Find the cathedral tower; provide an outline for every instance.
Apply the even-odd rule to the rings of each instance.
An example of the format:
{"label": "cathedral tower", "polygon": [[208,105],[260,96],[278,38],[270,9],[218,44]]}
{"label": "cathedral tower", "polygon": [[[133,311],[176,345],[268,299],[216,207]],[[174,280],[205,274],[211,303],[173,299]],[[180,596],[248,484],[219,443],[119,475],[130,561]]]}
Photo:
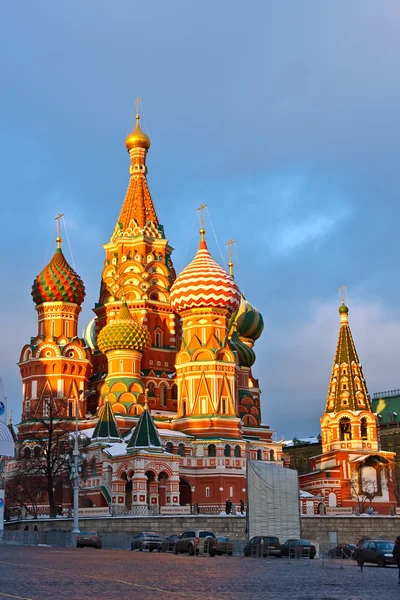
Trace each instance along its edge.
{"label": "cathedral tower", "polygon": [[326,404],[325,413],[321,419],[322,445],[323,452],[344,449],[377,451],[379,447],[376,417],[372,412],[369,396],[362,370],[362,366],[359,360],[350,328],[348,317],[349,309],[343,302],[339,309],[340,319],[340,326],[338,339]]}
{"label": "cathedral tower", "polygon": [[238,414],[238,393],[236,384],[238,367],[235,355],[228,341],[230,318],[240,305],[240,293],[237,285],[232,277],[211,258],[205,239],[205,231],[203,226],[200,231],[200,244],[195,258],[180,274],[171,289],[171,306],[182,318],[183,337],[181,348],[176,359],[176,368],[179,398],[177,419],[174,423],[174,427],[183,431],[199,435],[215,435],[237,438],[241,437],[241,424]]}
{"label": "cathedral tower", "polygon": [[[80,277],[68,263],[63,254],[61,246],[60,230],[57,239],[57,248],[51,260],[37,276],[32,287],[32,295],[38,317],[38,332],[22,350],[19,364],[23,385],[23,398],[22,423],[38,417],[46,417],[56,406],[57,414],[63,417],[74,417],[78,399],[87,388],[89,378],[91,374],[91,352],[85,347],[85,343],[78,337],[78,318],[85,295],[84,285]],[[87,408],[85,399],[80,405],[80,415],[84,416]]]}
{"label": "cathedral tower", "polygon": [[[130,158],[130,177],[127,192],[115,228],[108,243],[104,245],[106,253],[99,301],[94,310],[97,317],[93,323],[95,352],[94,359],[95,376],[98,382],[97,389],[101,388],[104,376],[107,372],[107,359],[96,344],[96,338],[106,325],[113,322],[120,310],[123,297],[134,320],[149,331],[151,346],[143,350],[140,363],[140,370],[142,381],[149,391],[148,400],[150,408],[161,410],[176,410],[177,403],[176,386],[171,383],[177,347],[178,319],[171,308],[169,299],[170,287],[175,279],[175,273],[171,259],[172,249],[164,235],[164,228],[159,222],[148,185],[146,159],[151,140],[140,128],[140,116],[136,114],[136,126],[126,139],[126,145]],[[123,382],[110,383],[110,392],[115,396],[117,412],[123,417],[136,414],[135,402],[120,401],[120,396],[130,391]]]}

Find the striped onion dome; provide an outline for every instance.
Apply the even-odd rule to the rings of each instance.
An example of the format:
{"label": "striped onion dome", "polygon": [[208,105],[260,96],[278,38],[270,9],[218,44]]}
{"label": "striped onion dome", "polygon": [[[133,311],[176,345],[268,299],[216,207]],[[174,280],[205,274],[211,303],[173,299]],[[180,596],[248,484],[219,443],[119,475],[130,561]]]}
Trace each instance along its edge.
{"label": "striped onion dome", "polygon": [[87,346],[88,347],[93,350],[95,349],[96,341],[95,334],[96,318],[93,318],[87,325],[83,331],[82,336]]}
{"label": "striped onion dome", "polygon": [[39,274],[34,281],[31,293],[35,304],[39,305],[45,302],[70,302],[80,305],[83,303],[85,295],[85,288],[83,282],[80,277],[72,268],[68,263],[63,254],[60,245],[51,260],[48,264]]}
{"label": "striped onion dome", "polygon": [[242,296],[241,299],[239,308],[235,319],[239,336],[249,338],[255,340],[259,338],[263,332],[264,326],[263,318],[260,312],[255,308]]}
{"label": "striped onion dome", "polygon": [[204,230],[201,230],[201,238],[198,250],[193,260],[179,275],[172,286],[170,293],[171,305],[174,311],[179,313],[188,309],[204,307],[213,307],[225,309],[232,313],[239,307],[240,299],[240,291],[234,279],[211,257],[204,239]]}
{"label": "striped onion dome", "polygon": [[133,319],[128,307],[125,301],[123,301],[120,312],[115,320],[111,323],[105,326],[100,332],[97,339],[97,345],[102,353],[112,350],[119,349],[125,349],[136,350],[142,352],[151,347],[151,339],[150,334],[146,328]]}
{"label": "striped onion dome", "polygon": [[230,345],[233,350],[237,353],[239,365],[242,367],[251,367],[254,363],[256,359],[255,352],[248,346],[240,340],[238,333],[234,331],[230,339]]}

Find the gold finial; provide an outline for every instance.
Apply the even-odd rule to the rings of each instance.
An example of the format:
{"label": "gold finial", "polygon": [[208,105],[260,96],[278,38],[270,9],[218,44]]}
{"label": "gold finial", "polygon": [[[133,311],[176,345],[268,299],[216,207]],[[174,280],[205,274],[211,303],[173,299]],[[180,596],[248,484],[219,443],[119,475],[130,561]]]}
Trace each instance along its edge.
{"label": "gold finial", "polygon": [[127,136],[126,141],[126,146],[129,152],[134,148],[142,148],[148,150],[151,144],[149,136],[143,132],[140,126],[139,103],[141,102],[141,98],[137,97],[135,101],[136,113],[136,124],[134,130]]}
{"label": "gold finial", "polygon": [[148,399],[148,388],[146,388],[145,391],[145,399],[144,410],[148,410],[149,412]]}
{"label": "gold finial", "polygon": [[232,277],[234,276],[233,271],[233,265],[234,267],[233,258],[233,244],[237,242],[236,241],[232,239],[225,244],[228,246],[229,246],[229,264],[228,262],[229,269],[229,273]]}
{"label": "gold finial", "polygon": [[343,305],[345,304],[346,286],[341,286],[339,289],[340,297],[341,295],[341,300]]}
{"label": "gold finial", "polygon": [[208,204],[202,204],[195,210],[199,211],[200,225],[200,230],[199,232],[201,237],[201,241],[204,241],[204,236],[206,232],[204,228],[204,209],[207,208]]}
{"label": "gold finial", "polygon": [[57,222],[57,236],[56,240],[57,244],[57,248],[61,248],[62,239],[61,236],[61,219],[64,215],[63,213],[59,213],[55,219]]}

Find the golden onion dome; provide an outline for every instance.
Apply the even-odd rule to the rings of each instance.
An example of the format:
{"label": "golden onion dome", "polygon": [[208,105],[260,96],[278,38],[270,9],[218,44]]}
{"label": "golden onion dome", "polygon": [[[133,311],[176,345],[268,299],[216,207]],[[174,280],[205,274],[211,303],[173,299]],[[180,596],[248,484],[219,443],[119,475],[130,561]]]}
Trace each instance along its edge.
{"label": "golden onion dome", "polygon": [[151,144],[149,136],[143,132],[140,126],[140,117],[137,113],[136,118],[136,125],[133,131],[127,136],[126,141],[126,146],[128,151],[134,148],[143,148],[147,150],[149,149]]}
{"label": "golden onion dome", "polygon": [[130,311],[125,301],[123,301],[118,317],[111,323],[105,326],[98,335],[97,342],[99,348],[102,353],[107,353],[107,351],[118,349],[123,349],[136,350],[142,352],[151,347],[151,338],[148,330],[132,318]]}

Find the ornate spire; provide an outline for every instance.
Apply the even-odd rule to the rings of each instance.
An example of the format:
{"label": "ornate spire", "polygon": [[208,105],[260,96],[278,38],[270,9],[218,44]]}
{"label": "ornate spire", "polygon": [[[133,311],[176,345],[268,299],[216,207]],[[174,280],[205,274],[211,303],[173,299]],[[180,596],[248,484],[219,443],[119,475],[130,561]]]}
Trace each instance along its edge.
{"label": "ornate spire", "polygon": [[[150,138],[142,130],[140,126],[140,116],[138,113],[138,103],[140,99],[137,99],[136,104],[136,125],[134,129],[126,138],[126,146],[130,155],[131,161],[130,170],[130,179],[127,191],[118,220],[117,226],[112,237],[112,241],[115,237],[131,237],[140,235],[146,227],[146,235],[152,237],[162,237],[159,233],[159,222],[151,196],[146,177],[147,173],[146,160],[147,151],[150,147]],[[151,232],[146,226],[151,222],[152,226]]]}
{"label": "ornate spire", "polygon": [[121,441],[121,435],[109,400],[107,397],[95,429],[91,438],[92,442],[101,442],[112,443]]}
{"label": "ornate spire", "polygon": [[371,406],[368,392],[362,370],[362,366],[359,360],[348,321],[348,316],[349,310],[342,298],[342,304],[339,308],[340,320],[340,327],[335,357],[332,372],[329,388],[325,412],[330,413],[337,413],[344,410],[355,411],[366,410],[371,411]]}
{"label": "ornate spire", "polygon": [[127,446],[127,451],[142,450],[150,450],[154,452],[162,452],[163,450],[162,444],[160,439],[154,421],[146,404],[138,422],[134,430],[131,438]]}

